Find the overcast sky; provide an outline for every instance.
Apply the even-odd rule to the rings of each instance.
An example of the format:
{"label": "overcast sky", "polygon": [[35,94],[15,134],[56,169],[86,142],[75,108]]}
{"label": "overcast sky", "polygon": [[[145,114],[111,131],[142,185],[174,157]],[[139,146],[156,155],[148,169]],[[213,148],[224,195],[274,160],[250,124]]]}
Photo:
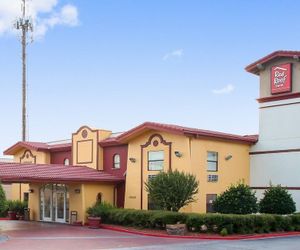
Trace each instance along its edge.
{"label": "overcast sky", "polygon": [[[258,95],[258,77],[245,72],[244,67],[263,56],[276,50],[299,50],[300,34],[298,30],[300,1],[278,0],[254,0],[248,1],[234,0],[163,0],[31,0],[29,8],[35,26],[34,41],[28,48],[28,103],[29,141],[48,141],[70,138],[72,133],[82,125],[113,130],[115,132],[124,131],[145,121],[168,123],[240,134],[252,134],[258,132],[258,112],[256,99]],[[1,77],[0,108],[1,112],[0,135],[0,153],[21,138],[21,51],[18,35],[11,27],[20,10],[19,0],[0,0],[0,57]]]}

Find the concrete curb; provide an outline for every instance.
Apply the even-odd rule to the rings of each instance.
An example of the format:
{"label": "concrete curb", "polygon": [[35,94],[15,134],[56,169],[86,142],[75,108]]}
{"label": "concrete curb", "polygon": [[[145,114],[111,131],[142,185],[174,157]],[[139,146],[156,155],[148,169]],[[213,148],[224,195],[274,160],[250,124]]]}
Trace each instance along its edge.
{"label": "concrete curb", "polygon": [[272,233],[265,234],[245,235],[235,235],[225,236],[209,235],[189,236],[185,236],[169,235],[157,233],[147,233],[142,231],[136,230],[127,229],[120,227],[101,224],[100,228],[115,231],[134,234],[138,235],[156,237],[168,238],[181,239],[185,239],[206,240],[248,240],[274,238],[287,237],[296,236],[300,236],[300,232],[292,232]]}

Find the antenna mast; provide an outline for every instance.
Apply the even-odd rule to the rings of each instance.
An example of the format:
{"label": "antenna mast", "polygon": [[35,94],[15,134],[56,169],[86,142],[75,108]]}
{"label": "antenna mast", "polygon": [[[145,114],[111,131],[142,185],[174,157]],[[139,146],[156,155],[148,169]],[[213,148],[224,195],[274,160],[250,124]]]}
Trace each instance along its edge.
{"label": "antenna mast", "polygon": [[21,30],[21,34],[22,54],[22,141],[26,141],[27,137],[27,109],[26,105],[27,99],[27,95],[26,74],[26,56],[27,36],[28,32],[32,32],[33,30],[33,26],[31,21],[29,17],[26,16],[26,0],[22,0],[22,17],[19,18],[15,23],[15,27],[17,30]]}

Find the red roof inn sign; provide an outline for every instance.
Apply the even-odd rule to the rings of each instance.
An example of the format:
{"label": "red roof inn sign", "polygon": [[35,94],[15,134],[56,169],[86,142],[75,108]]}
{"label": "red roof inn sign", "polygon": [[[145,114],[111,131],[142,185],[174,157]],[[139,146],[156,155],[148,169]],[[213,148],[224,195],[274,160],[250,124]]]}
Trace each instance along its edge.
{"label": "red roof inn sign", "polygon": [[289,63],[290,64],[285,64],[274,66],[271,69],[271,93],[273,94],[289,92],[291,91],[292,82],[291,81],[292,77],[291,76],[291,64]]}

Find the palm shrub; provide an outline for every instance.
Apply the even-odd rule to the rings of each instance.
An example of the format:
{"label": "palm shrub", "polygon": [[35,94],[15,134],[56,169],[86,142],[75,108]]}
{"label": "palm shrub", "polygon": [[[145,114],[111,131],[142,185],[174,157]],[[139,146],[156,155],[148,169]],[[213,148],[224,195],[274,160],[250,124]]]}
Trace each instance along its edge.
{"label": "palm shrub", "polygon": [[153,178],[149,179],[149,181],[145,183],[146,190],[149,194],[149,199],[151,199],[157,207],[159,207],[163,210],[173,211],[177,212],[181,208],[196,200],[194,197],[198,192],[198,187],[199,183],[194,175],[188,174],[174,170],[176,171],[161,172]]}
{"label": "palm shrub", "polygon": [[261,200],[259,204],[259,209],[261,213],[276,214],[290,214],[295,212],[296,208],[295,203],[290,193],[284,188],[279,185],[277,186],[272,186],[264,192],[264,196]]}
{"label": "palm shrub", "polygon": [[247,214],[256,213],[258,209],[257,203],[257,199],[253,190],[248,186],[243,183],[239,183],[235,185],[232,185],[224,192],[217,197],[213,204],[214,210],[217,212],[227,214]]}
{"label": "palm shrub", "polygon": [[18,200],[9,200],[5,203],[7,203],[7,207],[8,211],[14,212],[20,215],[24,215],[24,211],[28,206],[27,202]]}
{"label": "palm shrub", "polygon": [[4,216],[6,212],[7,208],[6,200],[6,196],[2,186],[0,182],[0,216]]}

